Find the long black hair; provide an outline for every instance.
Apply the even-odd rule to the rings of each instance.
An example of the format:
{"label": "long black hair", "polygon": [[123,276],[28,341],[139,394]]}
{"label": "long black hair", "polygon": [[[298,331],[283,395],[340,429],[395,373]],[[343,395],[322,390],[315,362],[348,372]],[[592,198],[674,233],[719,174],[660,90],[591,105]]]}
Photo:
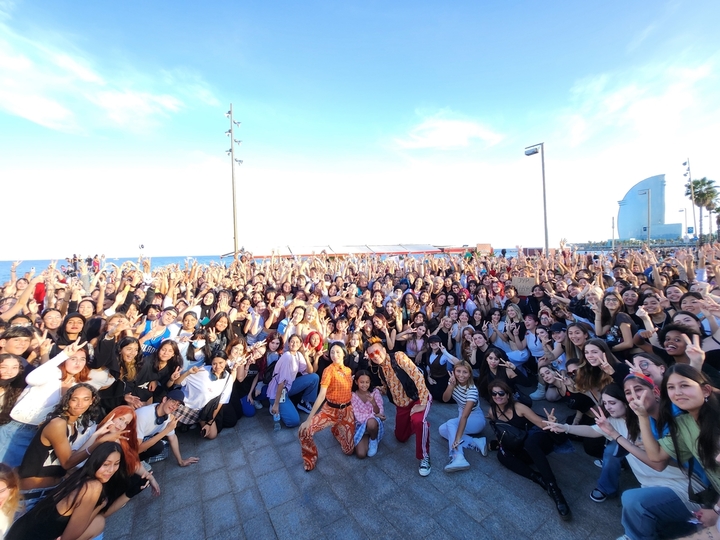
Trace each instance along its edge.
{"label": "long black hair", "polygon": [[[111,454],[117,451],[120,455],[120,466],[113,476],[112,481],[117,478],[121,481],[127,482],[127,472],[124,455],[120,444],[116,442],[104,442],[95,449],[82,467],[73,473],[37,505],[31,512],[39,514],[50,509],[64,499],[76,492],[69,506],[74,507],[78,504],[78,498],[83,491],[81,488],[87,483],[96,479],[95,475]],[[98,502],[106,498],[105,485]]]}
{"label": "long black hair", "polygon": [[[720,453],[720,424],[718,420],[720,416],[720,402],[712,389],[700,409],[697,421],[700,431],[697,441],[697,449],[702,467],[709,471],[718,471],[718,465],[714,458]],[[675,418],[672,412],[672,404],[667,389],[667,384],[670,376],[674,374],[691,380],[703,387],[713,388],[711,383],[702,372],[687,364],[675,364],[666,371],[663,380],[661,390],[660,413],[658,425],[658,429],[661,434],[665,426],[669,426],[671,435],[676,439],[677,435]]]}
{"label": "long black hair", "polygon": [[69,402],[76,390],[83,388],[88,389],[91,393],[93,399],[88,409],[78,418],[77,423],[85,430],[94,422],[99,418],[100,412],[99,406],[100,400],[96,389],[92,386],[86,383],[78,383],[68,389],[64,396],[47,417],[47,421],[56,418],[63,418],[67,420],[68,416],[67,412],[69,407]]}
{"label": "long black hair", "polygon": [[9,423],[11,419],[10,412],[16,403],[18,398],[26,386],[24,369],[22,361],[22,357],[12,354],[4,353],[0,355],[0,364],[7,360],[14,360],[18,362],[19,366],[18,373],[10,379],[0,379],[0,387],[5,389],[3,396],[2,405],[0,408],[0,426]]}

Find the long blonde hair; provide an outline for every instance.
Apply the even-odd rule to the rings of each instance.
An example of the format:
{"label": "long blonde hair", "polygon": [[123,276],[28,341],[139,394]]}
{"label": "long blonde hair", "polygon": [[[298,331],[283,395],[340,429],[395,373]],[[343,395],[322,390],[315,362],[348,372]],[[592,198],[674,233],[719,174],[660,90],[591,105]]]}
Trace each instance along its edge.
{"label": "long blonde hair", "polygon": [[19,490],[19,479],[17,473],[10,467],[4,463],[0,463],[0,481],[5,482],[8,490],[10,491],[10,495],[1,509],[2,512],[7,516],[11,518],[17,511],[19,504],[20,495]]}

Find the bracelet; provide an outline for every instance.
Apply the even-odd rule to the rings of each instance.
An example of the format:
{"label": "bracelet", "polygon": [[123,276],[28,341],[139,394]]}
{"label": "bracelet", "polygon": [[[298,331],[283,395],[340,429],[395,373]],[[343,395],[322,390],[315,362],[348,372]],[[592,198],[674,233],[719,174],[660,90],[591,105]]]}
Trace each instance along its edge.
{"label": "bracelet", "polygon": [[564,426],[565,428],[565,433],[570,434],[570,425],[566,423]]}
{"label": "bracelet", "polygon": [[720,515],[720,507],[716,504],[715,506],[714,504],[713,510],[716,514]]}
{"label": "bracelet", "polygon": [[617,444],[618,439],[622,437],[622,435],[618,435],[614,440]]}
{"label": "bracelet", "polygon": [[86,447],[85,450],[88,456],[91,456],[91,453],[88,447]]}

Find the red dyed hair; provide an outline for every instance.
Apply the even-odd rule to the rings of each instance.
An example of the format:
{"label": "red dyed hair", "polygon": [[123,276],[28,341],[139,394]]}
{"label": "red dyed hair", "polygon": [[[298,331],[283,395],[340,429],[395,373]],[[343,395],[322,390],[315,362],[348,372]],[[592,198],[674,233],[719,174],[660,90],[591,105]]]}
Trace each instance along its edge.
{"label": "red dyed hair", "polygon": [[311,331],[306,337],[304,343],[305,347],[310,347],[310,339],[313,335],[317,335],[320,339],[319,343],[316,347],[312,347],[317,351],[321,351],[323,348],[324,343],[323,342],[323,337],[316,331]]}
{"label": "red dyed hair", "polygon": [[[88,366],[89,354],[87,349],[84,348],[79,350],[85,351],[86,362],[83,368],[75,377],[76,382],[86,382],[90,379],[89,375],[90,369]],[[65,367],[65,361],[64,361],[58,366],[61,372],[61,376],[60,380],[64,380],[68,375],[67,371]]]}
{"label": "red dyed hair", "polygon": [[140,462],[139,453],[139,447],[137,435],[137,423],[135,411],[132,407],[125,405],[121,405],[112,410],[102,421],[98,426],[99,428],[109,421],[111,418],[127,414],[131,414],[132,418],[125,429],[128,433],[126,438],[121,438],[117,441],[122,447],[129,475],[134,474],[137,469]]}

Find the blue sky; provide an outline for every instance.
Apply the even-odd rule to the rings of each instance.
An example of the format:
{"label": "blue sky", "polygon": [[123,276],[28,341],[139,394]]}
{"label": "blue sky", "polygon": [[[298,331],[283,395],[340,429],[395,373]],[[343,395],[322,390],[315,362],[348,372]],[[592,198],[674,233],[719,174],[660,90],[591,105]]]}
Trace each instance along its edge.
{"label": "blue sky", "polygon": [[[0,171],[3,199],[22,202],[5,206],[8,223],[22,221],[36,242],[22,237],[7,239],[4,258],[34,258],[103,251],[114,256],[133,255],[142,242],[150,255],[221,254],[233,248],[226,111],[231,102],[240,121],[237,179],[241,244],[259,249],[288,244],[405,243],[469,244],[489,242],[498,247],[539,246],[543,240],[539,156],[525,158],[523,147],[545,141],[550,242],[609,238],[618,201],[635,182],[656,174],[667,174],[667,221],[681,222],[683,161],[690,156],[695,177],[719,178],[720,155],[714,146],[720,121],[718,83],[720,43],[715,26],[720,10],[717,2],[452,2],[450,6],[435,2],[208,2],[0,2]],[[63,234],[50,224],[68,221],[85,226]]]}

